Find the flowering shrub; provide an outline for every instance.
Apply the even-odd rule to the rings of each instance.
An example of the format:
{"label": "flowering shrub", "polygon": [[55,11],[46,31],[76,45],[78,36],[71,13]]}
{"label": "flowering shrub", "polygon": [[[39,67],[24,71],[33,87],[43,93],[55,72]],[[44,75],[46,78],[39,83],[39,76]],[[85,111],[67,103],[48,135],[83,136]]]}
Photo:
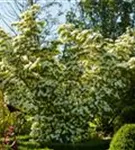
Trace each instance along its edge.
{"label": "flowering shrub", "polygon": [[75,143],[90,139],[88,121],[98,120],[99,124],[105,120],[107,126],[113,120],[110,118],[115,118],[119,113],[120,108],[122,109],[126,106],[126,102],[131,100],[134,101],[133,92],[129,95],[134,82],[135,68],[134,50],[135,44],[135,35],[134,30],[129,30],[115,41],[108,39],[104,39],[101,35],[90,30],[83,30],[77,29],[71,24],[60,26],[59,31],[58,29],[59,36],[58,40],[53,42],[51,48],[42,47],[40,41],[40,34],[45,23],[35,18],[40,8],[36,5],[34,5],[20,16],[20,21],[14,24],[17,28],[19,32],[15,37],[10,36],[0,29],[0,78],[2,78],[1,87],[3,88],[5,100],[14,103],[16,103],[21,106],[30,114],[32,122],[31,131],[30,135],[37,140],[46,143],[46,142]]}

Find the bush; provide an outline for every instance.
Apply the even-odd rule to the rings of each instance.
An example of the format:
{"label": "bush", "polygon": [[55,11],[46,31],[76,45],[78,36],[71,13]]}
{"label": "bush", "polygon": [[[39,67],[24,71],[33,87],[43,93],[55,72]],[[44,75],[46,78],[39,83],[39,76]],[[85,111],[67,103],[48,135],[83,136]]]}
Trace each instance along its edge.
{"label": "bush", "polygon": [[111,142],[109,150],[135,150],[135,124],[127,124],[123,126],[122,126],[117,132],[114,136]]}
{"label": "bush", "polygon": [[[87,142],[79,143],[72,144],[74,143],[65,143],[67,144],[63,143],[53,143],[46,145],[46,146],[50,148],[50,149],[57,150],[105,150],[109,148],[109,146],[110,140],[94,139]],[[45,146],[45,145],[43,145],[44,148]]]}

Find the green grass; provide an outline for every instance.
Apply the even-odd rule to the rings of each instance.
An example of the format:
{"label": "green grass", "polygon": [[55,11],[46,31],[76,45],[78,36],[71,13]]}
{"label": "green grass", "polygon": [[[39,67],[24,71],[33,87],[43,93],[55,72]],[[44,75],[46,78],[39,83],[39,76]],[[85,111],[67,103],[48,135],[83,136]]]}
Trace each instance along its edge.
{"label": "green grass", "polygon": [[[48,150],[45,148],[40,148],[40,147],[39,143],[36,142],[32,140],[29,139],[31,138],[27,135],[23,136],[19,136],[17,137],[17,141],[18,149],[21,150]],[[2,137],[0,140],[0,143],[2,143],[3,139]]]}
{"label": "green grass", "polygon": [[48,150],[44,147],[49,147],[50,149],[57,150],[107,150],[109,147],[110,140],[101,140],[97,139],[89,141],[84,143],[72,144],[63,144],[55,143],[48,145],[42,145],[42,149],[38,142],[31,140],[29,136],[25,135],[27,136],[19,136],[17,137],[17,141],[19,149],[20,150]]}

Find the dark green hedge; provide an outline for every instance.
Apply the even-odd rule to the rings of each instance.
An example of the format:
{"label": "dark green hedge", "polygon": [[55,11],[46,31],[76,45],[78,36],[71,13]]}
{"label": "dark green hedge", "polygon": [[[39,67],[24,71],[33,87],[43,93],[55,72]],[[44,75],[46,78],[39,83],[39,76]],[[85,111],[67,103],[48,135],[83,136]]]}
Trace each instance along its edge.
{"label": "dark green hedge", "polygon": [[19,150],[24,150],[26,149],[33,150],[31,149],[35,150],[35,149],[37,150],[41,148],[41,149],[45,149],[43,148],[47,147],[54,150],[107,150],[109,147],[110,140],[105,140],[95,139],[84,143],[72,144],[61,144],[57,143],[47,144],[39,145],[39,143],[35,141],[36,142],[32,141],[31,141],[29,136],[19,136],[17,137],[17,141],[19,148]]}
{"label": "dark green hedge", "polygon": [[58,150],[107,150],[109,147],[110,140],[92,140],[89,142],[85,143],[71,144],[60,144],[56,143],[58,144],[55,143],[47,145],[47,147],[51,148],[49,149]]}
{"label": "dark green hedge", "polygon": [[135,150],[135,124],[127,124],[123,126],[122,126],[117,132],[114,136],[111,142],[109,150]]}

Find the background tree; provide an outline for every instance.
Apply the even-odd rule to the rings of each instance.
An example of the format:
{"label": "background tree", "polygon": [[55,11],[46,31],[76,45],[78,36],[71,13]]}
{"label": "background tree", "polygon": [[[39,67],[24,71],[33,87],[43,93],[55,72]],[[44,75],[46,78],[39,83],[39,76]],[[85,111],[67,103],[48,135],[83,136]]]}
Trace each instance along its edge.
{"label": "background tree", "polygon": [[[76,12],[72,11],[70,11],[67,15],[67,20],[68,22],[76,24],[76,26],[82,26],[82,28],[91,28],[97,31],[101,31],[100,32],[104,37],[116,39],[118,36],[125,32],[127,27],[134,27],[135,9],[135,4],[134,0],[129,1],[123,0],[116,0],[118,1],[112,0],[81,0],[80,2],[76,2],[76,4],[78,7],[78,15]],[[81,24],[79,23],[80,21],[81,23]],[[78,17],[79,15],[79,19]]]}

